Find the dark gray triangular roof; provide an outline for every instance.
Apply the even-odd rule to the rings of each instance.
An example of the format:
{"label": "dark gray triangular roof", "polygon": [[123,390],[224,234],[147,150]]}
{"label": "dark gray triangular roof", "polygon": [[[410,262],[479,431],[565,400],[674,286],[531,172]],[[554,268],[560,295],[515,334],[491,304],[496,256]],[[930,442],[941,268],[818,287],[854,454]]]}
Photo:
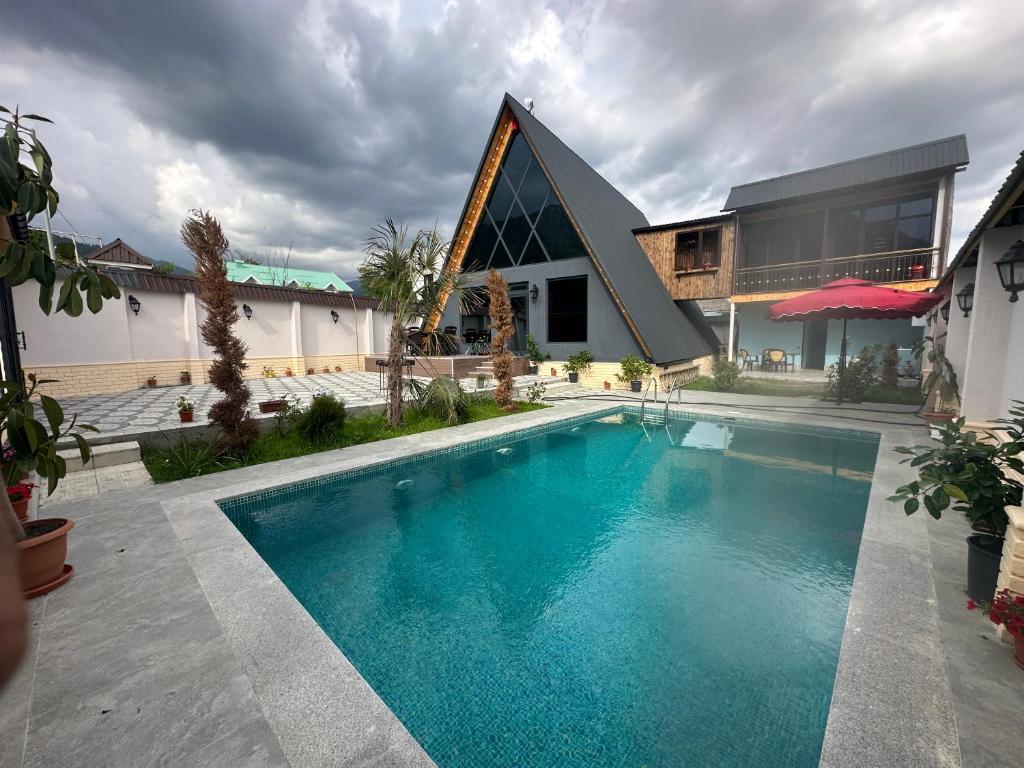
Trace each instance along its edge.
{"label": "dark gray triangular roof", "polygon": [[673,301],[633,234],[634,229],[649,226],[645,215],[510,95],[506,94],[505,100],[519,124],[521,130],[547,174],[551,183],[564,202],[567,214],[573,219],[607,284],[620,301],[655,363],[666,364],[710,354],[712,350],[703,335]]}
{"label": "dark gray triangular roof", "polygon": [[731,211],[876,183],[901,177],[926,173],[966,165],[969,161],[966,137],[964,134],[901,148],[817,168],[732,187],[722,211]]}

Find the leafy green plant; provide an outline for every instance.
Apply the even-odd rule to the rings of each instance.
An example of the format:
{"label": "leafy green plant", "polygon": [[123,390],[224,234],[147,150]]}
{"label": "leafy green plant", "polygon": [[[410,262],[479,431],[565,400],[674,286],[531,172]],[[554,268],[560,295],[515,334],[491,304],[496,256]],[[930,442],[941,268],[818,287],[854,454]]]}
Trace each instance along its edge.
{"label": "leafy green plant", "polygon": [[526,341],[526,350],[528,358],[531,362],[538,365],[543,362],[550,359],[551,355],[541,351],[536,341],[535,337],[531,334],[527,334]]}
{"label": "leafy green plant", "polygon": [[1023,486],[1015,477],[1007,476],[1006,469],[1019,473],[1024,472],[1024,463],[1019,456],[1024,449],[1024,405],[1021,401],[1015,401],[1010,411],[1011,419],[999,420],[1008,439],[1001,441],[991,432],[983,432],[983,439],[979,439],[977,433],[963,430],[964,418],[934,425],[939,434],[939,446],[899,446],[895,451],[908,457],[902,461],[917,469],[918,479],[902,486],[888,500],[902,504],[906,515],[915,514],[922,505],[935,520],[949,507],[964,514],[971,523],[980,523],[1000,538],[1004,535],[1008,521],[1004,506],[1021,504]]}
{"label": "leafy green plant", "polygon": [[165,434],[161,433],[167,443],[167,449],[160,452],[160,461],[165,471],[170,473],[177,478],[196,477],[217,470],[221,465],[217,451],[213,443],[197,437],[190,437],[183,432],[178,435],[177,440],[173,441]]}
{"label": "leafy green plant", "polygon": [[733,361],[721,359],[713,363],[712,372],[712,377],[713,387],[716,391],[727,392],[732,390],[735,386],[740,377],[741,372],[739,366]]}
{"label": "leafy green plant", "polygon": [[293,394],[288,394],[283,398],[284,406],[273,413],[274,424],[276,433],[282,437],[286,436],[292,429],[295,423],[302,411],[298,397]]}
{"label": "leafy green plant", "polygon": [[591,370],[594,359],[592,354],[587,350],[582,350],[568,356],[566,363],[562,366],[563,370],[567,373],[585,374]]}
{"label": "leafy green plant", "polygon": [[880,345],[864,346],[859,353],[847,362],[840,378],[840,362],[831,364],[826,370],[826,379],[825,398],[839,398],[853,402],[862,402],[866,394],[875,384],[878,372],[878,355],[881,350]]}
{"label": "leafy green plant", "polygon": [[620,360],[620,373],[616,374],[617,380],[623,383],[629,383],[635,381],[640,381],[651,373],[653,369],[649,363],[632,354],[628,354]]}
{"label": "leafy green plant", "polygon": [[922,386],[926,399],[930,398],[934,391],[936,395],[935,411],[939,413],[955,412],[960,403],[960,397],[956,372],[952,364],[945,355],[945,341],[947,334],[943,333],[937,336],[927,336],[913,345],[913,356],[918,360],[926,359],[931,369]]}
{"label": "leafy green plant", "polygon": [[338,438],[345,424],[346,414],[345,404],[332,393],[328,392],[316,392],[313,397],[309,406],[298,415],[295,421],[296,430],[305,442],[311,445],[324,445]]}
{"label": "leafy green plant", "polygon": [[458,381],[444,376],[439,376],[426,383],[416,380],[410,381],[410,388],[414,393],[421,411],[449,425],[461,424],[468,417],[470,406],[470,397],[462,388]]}

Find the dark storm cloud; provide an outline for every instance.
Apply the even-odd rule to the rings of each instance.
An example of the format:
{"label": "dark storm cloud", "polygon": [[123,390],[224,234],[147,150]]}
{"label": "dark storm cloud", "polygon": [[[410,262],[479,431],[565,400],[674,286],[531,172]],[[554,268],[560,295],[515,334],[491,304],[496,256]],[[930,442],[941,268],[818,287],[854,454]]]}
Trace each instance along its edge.
{"label": "dark storm cloud", "polygon": [[[715,2],[499,3],[408,4],[394,17],[371,2],[327,2],[324,9],[299,3],[235,2],[120,3],[89,1],[42,4],[8,19],[23,47],[88,77],[98,94],[108,94],[126,113],[94,131],[124,131],[131,120],[171,142],[177,159],[203,166],[204,146],[226,160],[234,183],[251,194],[275,193],[303,215],[269,209],[255,220],[227,222],[240,241],[276,246],[290,243],[310,263],[352,274],[357,252],[370,227],[387,214],[419,225],[454,225],[503,91],[537,98],[539,116],[656,220],[716,211],[732,184],[965,131],[971,144],[972,170],[957,197],[977,207],[1023,144],[1018,96],[1024,89],[1024,76],[1012,53],[1023,24],[1006,3],[930,3]],[[80,226],[141,241],[159,256],[181,256],[174,227],[154,215],[118,213],[119,177],[72,180],[87,188],[89,204],[67,212]],[[97,95],[72,92],[51,79],[33,92],[32,109],[46,113],[57,108],[37,98],[71,104]],[[342,265],[314,262],[314,253],[333,248],[350,254]],[[68,127],[60,125],[62,149],[80,146]],[[134,190],[144,183],[120,167],[120,184]]]}

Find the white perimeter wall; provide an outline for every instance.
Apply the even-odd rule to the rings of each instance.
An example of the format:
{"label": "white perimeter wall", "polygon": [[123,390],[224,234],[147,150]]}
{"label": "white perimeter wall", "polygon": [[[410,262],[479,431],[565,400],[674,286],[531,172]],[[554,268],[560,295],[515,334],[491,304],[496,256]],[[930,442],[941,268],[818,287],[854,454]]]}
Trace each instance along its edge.
{"label": "white perimeter wall", "polygon": [[[38,288],[31,282],[12,289],[18,330],[26,333],[27,349],[22,351],[23,366],[56,366],[203,359],[212,358],[211,350],[202,342],[199,327],[206,317],[201,304],[193,294],[174,294],[122,289],[122,297],[105,302],[102,311],[93,316],[87,309],[76,319],[63,314],[44,315],[38,306]],[[250,357],[289,357],[384,353],[391,316],[368,309],[334,307],[340,316],[336,325],[331,318],[329,306],[299,302],[243,300],[239,302],[240,318],[235,331],[247,345]],[[130,292],[142,303],[138,316],[132,313],[126,300]],[[253,308],[252,318],[247,320],[241,310],[243,302]]]}

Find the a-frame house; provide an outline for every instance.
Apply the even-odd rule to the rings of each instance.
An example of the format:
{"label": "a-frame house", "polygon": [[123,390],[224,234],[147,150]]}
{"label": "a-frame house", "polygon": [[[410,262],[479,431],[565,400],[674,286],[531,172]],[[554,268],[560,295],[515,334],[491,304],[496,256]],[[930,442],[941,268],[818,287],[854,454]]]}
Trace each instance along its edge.
{"label": "a-frame house", "polygon": [[[448,263],[468,274],[472,283],[484,283],[488,268],[497,269],[508,280],[517,327],[513,349],[523,351],[526,333],[532,334],[543,351],[559,362],[575,351],[587,348],[599,363],[616,364],[625,354],[634,354],[658,366],[662,375],[705,365],[715,350],[714,334],[698,309],[673,301],[632,232],[648,225],[646,216],[511,96],[505,94],[452,242]],[[470,345],[490,328],[485,305],[465,315],[453,299],[432,325],[449,329]]]}

